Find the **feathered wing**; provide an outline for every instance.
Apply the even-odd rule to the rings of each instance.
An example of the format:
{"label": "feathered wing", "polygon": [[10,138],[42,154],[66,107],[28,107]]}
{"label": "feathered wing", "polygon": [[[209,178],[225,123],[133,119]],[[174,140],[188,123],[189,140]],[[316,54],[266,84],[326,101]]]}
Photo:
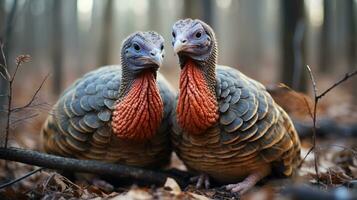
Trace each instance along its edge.
{"label": "feathered wing", "polygon": [[112,162],[119,162],[128,164],[141,166],[150,165],[154,162],[167,162],[170,152],[170,146],[167,138],[170,128],[170,123],[171,99],[174,95],[162,76],[158,74],[158,83],[161,96],[165,106],[163,121],[155,137],[148,141],[140,143],[124,141],[113,135],[109,126],[115,102],[118,98],[118,93],[121,80],[121,66],[105,66],[88,73],[78,80],[64,92],[54,107],[52,113],[48,118],[42,130],[44,148],[46,152],[75,158],[102,160]]}
{"label": "feathered wing", "polygon": [[253,155],[258,155],[253,159],[262,160],[268,163],[273,163],[274,170],[278,169],[278,173],[288,176],[292,174],[292,170],[300,159],[300,143],[296,132],[290,120],[285,111],[280,108],[273,100],[263,85],[249,78],[237,70],[227,67],[222,66],[217,69],[218,78],[217,79],[217,95],[219,103],[220,120],[219,124],[221,131],[221,141],[230,146],[240,148],[235,153],[243,159],[251,157]]}
{"label": "feathered wing", "polygon": [[224,66],[217,66],[216,73],[216,94],[219,105],[219,113],[220,117],[217,125],[209,129],[203,135],[194,135],[184,132],[177,123],[175,114],[173,114],[173,132],[172,140],[176,151],[190,169],[206,173],[222,181],[232,181],[237,180],[238,176],[247,176],[251,171],[258,170],[261,165],[272,164],[274,170],[281,174],[289,176],[300,158],[300,143],[295,130],[287,114],[276,104],[268,93],[263,85],[246,76],[235,69]]}

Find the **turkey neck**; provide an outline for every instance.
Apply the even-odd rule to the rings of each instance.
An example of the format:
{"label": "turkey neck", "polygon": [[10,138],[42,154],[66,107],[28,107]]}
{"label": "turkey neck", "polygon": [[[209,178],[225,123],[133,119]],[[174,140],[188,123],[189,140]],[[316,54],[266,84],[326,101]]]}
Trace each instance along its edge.
{"label": "turkey neck", "polygon": [[190,58],[185,58],[184,62],[181,62],[183,58],[180,58],[180,63],[182,64],[182,68],[180,76],[179,90],[180,90],[177,108],[177,117],[179,125],[186,131],[191,134],[202,134],[209,128],[215,125],[218,120],[218,104],[215,91],[216,83],[215,67],[217,62],[217,47],[214,39],[210,56],[204,61],[196,61]]}
{"label": "turkey neck", "polygon": [[163,104],[156,81],[156,72],[148,71],[143,71],[135,75],[128,70],[124,62],[123,65],[122,82],[119,91],[119,98],[117,101],[113,111],[111,124],[113,132],[116,136],[122,139],[137,140],[144,140],[152,138],[155,134],[163,118]]}

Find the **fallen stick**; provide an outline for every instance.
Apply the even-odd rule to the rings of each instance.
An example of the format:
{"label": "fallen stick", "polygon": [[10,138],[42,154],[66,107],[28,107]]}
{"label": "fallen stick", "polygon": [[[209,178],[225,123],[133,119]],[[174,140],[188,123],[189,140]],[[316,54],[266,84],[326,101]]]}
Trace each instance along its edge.
{"label": "fallen stick", "polygon": [[[165,182],[167,177],[169,177],[169,174],[145,169],[118,164],[105,163],[100,161],[90,160],[80,160],[72,158],[68,158],[59,156],[51,155],[30,150],[10,147],[6,149],[4,148],[0,148],[0,159],[19,162],[51,169],[64,170],[64,171],[88,173],[117,178],[131,178],[129,179],[144,181],[148,183],[159,185],[163,185]],[[185,182],[175,177],[174,177],[179,184]]]}

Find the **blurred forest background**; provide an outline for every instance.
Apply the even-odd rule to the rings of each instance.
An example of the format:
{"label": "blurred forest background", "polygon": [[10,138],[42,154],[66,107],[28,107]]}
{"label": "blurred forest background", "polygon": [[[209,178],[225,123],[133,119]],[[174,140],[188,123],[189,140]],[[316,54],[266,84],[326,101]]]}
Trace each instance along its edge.
{"label": "blurred forest background", "polygon": [[[0,39],[5,43],[5,54],[11,72],[15,68],[14,59],[21,54],[30,54],[33,60],[21,68],[15,85],[15,104],[21,104],[28,101],[45,76],[50,73],[50,77],[40,92],[40,100],[49,104],[41,109],[45,117],[62,91],[76,79],[85,73],[102,65],[119,64],[120,60],[119,52],[122,40],[131,33],[138,30],[155,30],[165,38],[165,65],[160,71],[167,76],[172,84],[177,87],[179,72],[178,59],[173,53],[171,43],[171,27],[176,20],[189,17],[202,19],[214,28],[218,40],[219,50],[219,63],[232,66],[267,85],[274,83],[282,82],[300,91],[311,92],[311,87],[305,65],[310,65],[321,89],[333,83],[347,72],[357,67],[357,32],[357,0],[273,0],[269,1],[257,0],[187,0],[181,1],[167,0],[27,0],[0,0]],[[357,93],[357,79],[350,81],[330,95],[332,101],[341,105],[355,105]],[[6,94],[6,82],[0,78],[0,92]],[[6,105],[6,98],[0,96],[0,105]],[[4,121],[4,113],[0,113],[0,121]],[[34,131],[39,131],[39,124]],[[0,63],[5,63],[1,58]]]}

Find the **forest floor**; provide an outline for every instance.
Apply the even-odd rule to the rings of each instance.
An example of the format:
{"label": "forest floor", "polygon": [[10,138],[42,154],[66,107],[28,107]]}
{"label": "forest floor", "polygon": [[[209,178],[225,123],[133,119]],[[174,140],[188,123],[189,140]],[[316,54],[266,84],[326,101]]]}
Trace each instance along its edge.
{"label": "forest floor", "polygon": [[[318,144],[317,149],[318,155],[319,182],[315,173],[314,164],[314,152],[308,155],[295,176],[289,179],[274,179],[264,180],[244,196],[240,197],[225,190],[223,186],[215,185],[210,189],[197,189],[192,185],[182,188],[172,179],[167,179],[165,186],[143,185],[139,183],[112,184],[98,177],[90,179],[86,178],[68,179],[57,171],[45,169],[38,172],[21,181],[4,188],[0,190],[0,199],[130,199],[259,199],[312,199],[323,198],[342,199],[349,196],[357,196],[357,135],[356,131],[357,109],[350,100],[338,104],[327,101],[318,108],[318,119],[328,119],[340,128],[329,127],[331,123],[326,124],[322,123],[320,128],[325,127],[324,131],[318,132]],[[40,150],[39,131],[46,116],[46,114],[40,116],[13,128],[9,146],[36,150]],[[311,119],[303,105],[292,94],[285,93],[281,94],[277,88],[273,88],[277,102],[289,112],[293,119],[298,119],[311,126]],[[0,182],[5,183],[22,176],[39,167],[13,162],[0,160]],[[302,145],[302,158],[306,155],[312,144],[311,140],[312,134],[308,132],[301,135]],[[180,160],[173,154],[171,167],[182,170],[186,169]],[[343,89],[337,96],[344,97]]]}

